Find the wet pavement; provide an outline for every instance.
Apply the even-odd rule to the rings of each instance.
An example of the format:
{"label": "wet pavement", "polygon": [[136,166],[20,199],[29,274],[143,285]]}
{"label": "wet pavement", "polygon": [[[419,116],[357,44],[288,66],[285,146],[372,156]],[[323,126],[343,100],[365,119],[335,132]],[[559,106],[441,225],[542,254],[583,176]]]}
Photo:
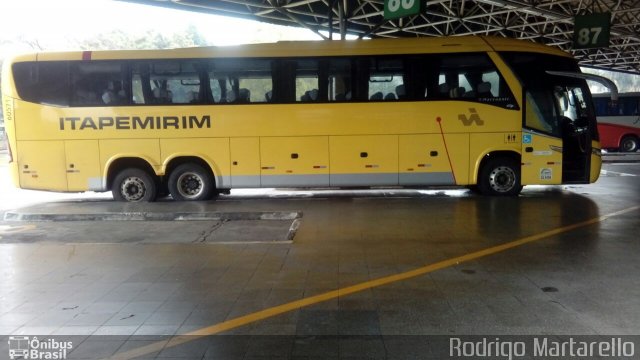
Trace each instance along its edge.
{"label": "wet pavement", "polygon": [[[150,204],[121,204],[102,194],[52,194],[2,189],[0,233],[0,334],[53,336],[74,335],[112,336],[95,344],[105,351],[76,352],[76,358],[99,358],[143,348],[139,358],[216,358],[208,346],[199,346],[198,335],[221,334],[247,340],[245,350],[265,339],[286,340],[286,336],[317,337],[331,345],[337,336],[355,336],[352,352],[304,353],[298,358],[356,358],[377,347],[367,343],[367,336],[538,335],[640,335],[640,240],[640,163],[607,163],[597,184],[581,186],[527,187],[518,198],[493,198],[478,196],[463,189],[445,190],[260,190],[230,193],[213,202],[179,203],[168,200]],[[133,214],[134,219],[21,219],[10,218],[16,215]],[[177,334],[189,334],[188,349],[157,342]],[[238,358],[291,358],[288,354],[259,352],[252,357],[243,352]],[[134,218],[142,214],[175,214],[181,213],[185,219]],[[26,200],[30,205],[17,209],[12,204]],[[211,218],[188,219],[199,214],[213,214]],[[242,214],[246,217],[228,217],[224,214]],[[43,203],[44,194],[55,199]],[[261,214],[279,214],[262,219]]]}

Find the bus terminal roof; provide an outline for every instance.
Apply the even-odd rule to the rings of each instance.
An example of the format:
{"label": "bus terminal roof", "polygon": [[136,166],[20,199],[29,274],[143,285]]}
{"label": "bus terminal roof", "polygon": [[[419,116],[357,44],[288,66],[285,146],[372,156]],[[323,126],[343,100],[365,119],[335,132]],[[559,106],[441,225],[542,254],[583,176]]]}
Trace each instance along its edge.
{"label": "bus terminal roof", "polygon": [[[529,40],[559,48],[572,54],[584,66],[640,74],[640,0],[478,0],[474,1],[460,0],[432,0],[426,1],[420,14],[394,20],[385,20],[383,16],[384,0],[173,0],[169,1],[149,0],[123,0],[137,3],[250,19],[274,24],[305,27],[325,38],[328,32],[375,38],[416,37],[422,36],[435,37],[458,35],[487,35]],[[610,46],[605,48],[573,50],[574,16],[591,13],[611,13]]]}

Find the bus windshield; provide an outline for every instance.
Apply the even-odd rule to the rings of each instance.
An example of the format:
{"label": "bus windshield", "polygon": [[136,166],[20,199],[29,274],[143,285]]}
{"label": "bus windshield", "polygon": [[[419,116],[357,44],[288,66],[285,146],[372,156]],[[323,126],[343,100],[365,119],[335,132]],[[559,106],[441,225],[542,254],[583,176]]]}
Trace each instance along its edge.
{"label": "bus windshield", "polygon": [[575,128],[584,128],[589,126],[589,119],[594,119],[594,113],[592,103],[587,97],[590,93],[580,85],[575,85],[573,86],[555,86],[554,89],[555,104],[558,111],[559,117],[562,120],[570,122]]}
{"label": "bus windshield", "polygon": [[502,55],[522,82],[527,98],[528,104],[533,107],[537,116],[526,119],[525,126],[559,137],[563,136],[563,129],[569,124],[572,128],[590,132],[593,139],[597,139],[597,131],[595,115],[591,97],[586,80],[548,73],[554,71],[580,73],[580,69],[575,62],[570,59],[560,58],[541,54],[521,53],[503,53]]}

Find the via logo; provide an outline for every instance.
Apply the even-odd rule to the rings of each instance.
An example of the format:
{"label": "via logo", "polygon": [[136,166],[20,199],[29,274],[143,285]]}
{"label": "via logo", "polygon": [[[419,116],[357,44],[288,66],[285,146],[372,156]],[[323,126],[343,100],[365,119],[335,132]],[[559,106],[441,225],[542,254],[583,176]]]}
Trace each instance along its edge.
{"label": "via logo", "polygon": [[482,120],[478,114],[476,109],[474,108],[469,108],[470,113],[472,113],[468,117],[464,114],[460,114],[458,115],[458,119],[462,122],[464,126],[471,126],[474,122],[479,126],[480,126],[484,125],[484,121]]}

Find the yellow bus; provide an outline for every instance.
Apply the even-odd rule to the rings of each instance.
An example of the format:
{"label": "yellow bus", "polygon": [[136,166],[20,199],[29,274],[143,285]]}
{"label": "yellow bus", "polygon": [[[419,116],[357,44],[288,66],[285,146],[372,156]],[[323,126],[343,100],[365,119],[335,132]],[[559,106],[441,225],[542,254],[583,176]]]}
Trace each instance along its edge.
{"label": "yellow bus", "polygon": [[2,77],[2,97],[13,181],[19,188],[58,191],[112,191],[116,201],[152,201],[167,190],[175,200],[205,200],[230,189],[266,187],[467,186],[489,195],[516,195],[528,184],[580,184],[596,182],[602,164],[591,94],[575,60],[560,50],[514,39],[475,36],[467,37],[298,42],[163,50],[125,51],[44,52],[18,56],[4,63]]}

